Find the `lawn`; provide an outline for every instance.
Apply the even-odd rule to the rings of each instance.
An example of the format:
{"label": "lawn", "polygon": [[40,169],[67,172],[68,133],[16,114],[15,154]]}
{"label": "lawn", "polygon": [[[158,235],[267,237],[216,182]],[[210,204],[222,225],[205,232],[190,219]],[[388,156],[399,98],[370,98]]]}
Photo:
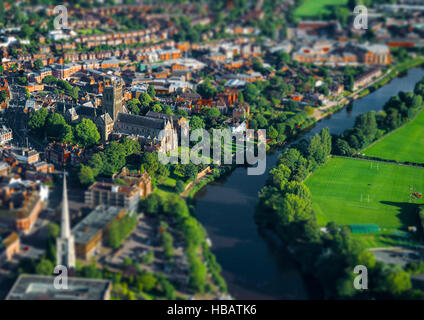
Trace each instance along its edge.
{"label": "lawn", "polygon": [[364,154],[381,158],[395,160],[399,162],[408,162],[424,163],[424,111],[421,111],[416,118],[402,127],[390,133],[382,139],[363,151]]}
{"label": "lawn", "polygon": [[295,17],[304,17],[308,18],[315,17],[319,16],[320,14],[329,13],[330,11],[328,7],[331,6],[346,6],[348,0],[305,0],[295,11]]}
{"label": "lawn", "polygon": [[411,225],[418,225],[417,216],[415,212],[416,203],[424,203],[424,200],[410,200],[411,188],[415,192],[424,192],[424,169],[408,167],[392,164],[361,160],[338,158],[332,158],[321,168],[316,171],[306,180],[306,184],[311,190],[313,202],[313,208],[316,214],[318,224],[323,226],[328,222],[333,221],[340,225],[361,224],[376,224],[380,226],[382,233],[386,234],[400,228],[404,229]]}

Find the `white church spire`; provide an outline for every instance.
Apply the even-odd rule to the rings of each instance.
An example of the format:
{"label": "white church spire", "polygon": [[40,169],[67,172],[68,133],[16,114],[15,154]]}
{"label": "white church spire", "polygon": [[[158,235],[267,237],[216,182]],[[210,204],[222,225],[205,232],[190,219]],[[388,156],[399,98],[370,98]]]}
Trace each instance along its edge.
{"label": "white church spire", "polygon": [[62,200],[61,223],[61,229],[60,236],[56,242],[56,255],[57,265],[62,265],[68,268],[73,269],[75,268],[75,253],[74,238],[71,233],[70,226],[70,222],[68,202],[67,193],[66,176],[66,172],[64,172],[63,179],[63,191]]}

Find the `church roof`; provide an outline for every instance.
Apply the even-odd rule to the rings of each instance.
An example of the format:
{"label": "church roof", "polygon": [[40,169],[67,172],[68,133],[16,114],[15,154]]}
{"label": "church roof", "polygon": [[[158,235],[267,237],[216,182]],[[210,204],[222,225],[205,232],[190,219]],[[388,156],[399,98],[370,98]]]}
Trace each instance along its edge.
{"label": "church roof", "polygon": [[117,121],[115,122],[120,123],[129,124],[137,126],[142,127],[153,129],[162,129],[165,127],[167,120],[163,119],[151,118],[149,117],[130,114],[122,113],[118,113]]}
{"label": "church roof", "polygon": [[165,113],[160,113],[152,111],[148,111],[145,116],[150,118],[165,119],[169,120],[170,121],[177,121],[181,118],[180,116],[164,114]]}

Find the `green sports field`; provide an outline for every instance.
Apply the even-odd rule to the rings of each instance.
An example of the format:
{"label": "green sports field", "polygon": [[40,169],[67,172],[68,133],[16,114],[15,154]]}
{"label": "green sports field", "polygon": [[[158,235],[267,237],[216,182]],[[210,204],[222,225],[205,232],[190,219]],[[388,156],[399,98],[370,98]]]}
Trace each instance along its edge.
{"label": "green sports field", "polygon": [[389,134],[381,140],[363,151],[364,154],[381,158],[395,160],[399,162],[406,162],[406,161],[418,163],[424,163],[424,111],[421,111],[419,115],[412,121],[395,131]]}
{"label": "green sports field", "polygon": [[378,224],[383,231],[392,230],[418,224],[415,209],[415,203],[424,203],[424,200],[411,200],[410,193],[415,192],[424,192],[424,169],[370,161],[340,158],[332,158],[321,168],[316,171],[306,180],[306,184],[311,190],[313,202],[313,208],[316,214],[319,225],[324,225],[328,222],[333,221],[340,225],[361,224]]}
{"label": "green sports field", "polygon": [[340,5],[344,6],[347,4],[347,0],[305,0],[295,11],[295,16],[307,18],[316,17],[321,14],[328,13],[330,12],[328,6]]}

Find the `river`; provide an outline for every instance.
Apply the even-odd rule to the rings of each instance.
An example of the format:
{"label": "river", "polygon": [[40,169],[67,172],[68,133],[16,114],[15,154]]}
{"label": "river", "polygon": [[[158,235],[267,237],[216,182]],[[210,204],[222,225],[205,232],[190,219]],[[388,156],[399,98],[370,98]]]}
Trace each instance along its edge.
{"label": "river", "polygon": [[[238,167],[228,176],[208,185],[196,194],[196,216],[206,229],[212,242],[212,250],[223,269],[223,275],[227,283],[230,294],[237,299],[300,299],[319,298],[319,293],[314,290],[313,282],[303,277],[300,271],[300,267],[292,259],[282,244],[275,240],[272,236],[259,234],[257,227],[254,221],[254,209],[256,204],[258,193],[264,185],[268,176],[268,171],[274,167],[281,151],[267,155],[267,169],[265,174],[257,176],[248,176],[246,167]],[[328,127],[331,133],[340,133],[353,126],[355,117],[360,114],[372,110],[379,111],[390,97],[401,91],[412,91],[416,82],[424,76],[424,68],[413,68],[403,75],[399,76],[383,87],[364,97],[355,101],[351,105],[328,117],[321,120],[299,139],[310,136],[318,132],[323,128]]]}

